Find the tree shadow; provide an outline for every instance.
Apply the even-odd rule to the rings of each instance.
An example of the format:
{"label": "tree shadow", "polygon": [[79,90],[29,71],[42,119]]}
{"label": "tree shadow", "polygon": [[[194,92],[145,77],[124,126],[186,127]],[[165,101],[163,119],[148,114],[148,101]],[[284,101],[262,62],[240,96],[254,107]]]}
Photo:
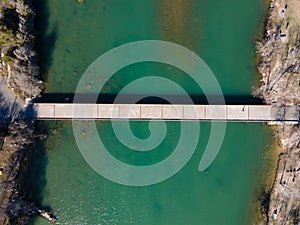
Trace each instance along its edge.
{"label": "tree shadow", "polygon": [[[28,208],[35,206],[41,206],[43,190],[46,184],[45,173],[47,162],[47,157],[44,146],[44,142],[42,138],[44,135],[44,131],[40,126],[38,121],[35,125],[35,130],[32,134],[33,125],[32,120],[36,114],[36,112],[33,105],[27,105],[27,107],[21,104],[16,98],[14,102],[10,99],[6,98],[2,92],[0,92],[0,136],[3,137],[9,135],[12,142],[8,142],[8,146],[12,146],[11,143],[19,143],[17,147],[13,147],[12,151],[13,151],[5,172],[7,177],[16,177],[16,181],[5,181],[5,185],[6,185],[10,182],[17,182],[18,187],[17,191],[21,193],[23,198],[10,204],[11,209],[7,208],[9,210],[12,210],[12,214],[8,211],[8,215],[12,215],[11,219],[13,224],[20,224],[19,219],[14,216],[15,210],[19,209],[19,204],[24,203],[23,208],[24,212],[20,214],[29,212],[33,212],[34,208],[30,209]],[[1,152],[4,141],[0,137],[0,150]],[[22,169],[19,171],[19,163]],[[3,186],[6,190],[7,186]]]}
{"label": "tree shadow", "polygon": [[52,64],[54,47],[57,39],[57,27],[55,26],[49,31],[50,27],[49,20],[49,11],[47,7],[48,5],[49,0],[41,0],[33,2],[36,12],[35,23],[36,33],[36,49],[38,53],[39,60],[40,74],[40,79],[44,81],[48,80],[47,73],[48,69],[51,64]]}
{"label": "tree shadow", "polygon": [[[20,175],[20,190],[26,202],[31,203],[38,208],[42,208],[42,198],[44,190],[46,184],[46,180],[45,176],[46,166],[48,162],[47,158],[46,149],[44,145],[45,140],[40,137],[45,136],[46,132],[46,128],[43,122],[37,121],[35,125],[35,130],[32,136],[28,137],[29,133],[27,136],[30,140],[30,144],[26,147],[27,151],[23,151],[22,161],[17,160],[16,163],[21,163],[22,171]],[[9,101],[0,91],[0,135],[5,136],[9,134],[9,126],[15,122],[24,121],[32,127],[32,119],[36,117],[37,114],[33,105],[31,103],[25,107],[18,102],[16,97],[15,102]],[[0,150],[2,149],[3,141],[1,138],[0,143]],[[13,168],[17,166],[13,164],[9,166]],[[21,135],[19,132],[24,132],[21,130],[16,132]]]}
{"label": "tree shadow", "polygon": [[21,118],[26,113],[23,107],[18,104],[17,102],[17,98],[15,98],[15,100],[13,103],[6,99],[4,95],[0,91],[0,122],[3,123],[8,123],[6,124],[13,122],[13,121]]}
{"label": "tree shadow", "polygon": [[5,99],[2,93],[0,91],[0,119],[1,123],[8,123],[11,119],[11,110],[9,102]]}
{"label": "tree shadow", "polygon": [[[24,200],[29,202],[33,202],[37,208],[45,208],[43,204],[43,198],[45,187],[47,183],[46,176],[46,168],[48,163],[48,159],[45,144],[45,140],[37,140],[33,147],[31,146],[29,151],[25,154],[26,161],[23,163],[22,168],[21,186]],[[36,124],[35,130],[39,133],[46,133],[47,127],[41,122],[39,120]],[[51,209],[51,207],[45,207]],[[35,220],[35,217],[32,219]]]}
{"label": "tree shadow", "polygon": [[[42,206],[43,196],[46,183],[46,167],[48,162],[45,145],[45,140],[40,139],[41,134],[47,133],[47,125],[43,122],[37,121],[35,125],[35,135],[32,136],[33,140],[33,144],[28,147],[28,151],[25,152],[25,156],[22,162],[22,173],[20,179],[20,186],[24,199],[29,202],[33,202],[37,207]],[[46,72],[48,69],[52,62],[52,55],[57,37],[57,29],[55,25],[49,32],[49,11],[47,7],[49,0],[39,0],[32,3],[36,11],[36,16],[34,22],[36,39],[35,48],[38,53],[40,72],[40,79],[44,81],[47,80],[47,76]],[[25,106],[21,104],[16,100],[8,99],[0,91],[0,126],[1,132],[6,131],[10,123],[20,120],[27,120],[27,122],[31,124],[31,120],[36,117],[37,114],[32,104]],[[31,4],[31,1],[25,0],[26,3]]]}
{"label": "tree shadow", "polygon": [[14,102],[13,103],[6,99],[4,95],[0,91],[0,123],[3,124],[8,124],[13,122],[17,120],[30,120],[36,117],[37,113],[33,106],[33,105],[30,104],[26,106],[22,105],[20,105],[17,101],[17,97],[16,97]]}

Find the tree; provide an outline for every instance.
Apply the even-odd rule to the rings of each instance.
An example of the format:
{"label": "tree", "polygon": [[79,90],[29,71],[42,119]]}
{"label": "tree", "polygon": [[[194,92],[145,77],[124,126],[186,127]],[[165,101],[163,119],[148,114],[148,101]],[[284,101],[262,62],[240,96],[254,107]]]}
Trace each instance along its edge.
{"label": "tree", "polygon": [[15,38],[14,32],[6,27],[7,26],[1,25],[0,26],[0,44],[1,50],[4,54],[10,50],[14,47],[17,46],[17,42]]}

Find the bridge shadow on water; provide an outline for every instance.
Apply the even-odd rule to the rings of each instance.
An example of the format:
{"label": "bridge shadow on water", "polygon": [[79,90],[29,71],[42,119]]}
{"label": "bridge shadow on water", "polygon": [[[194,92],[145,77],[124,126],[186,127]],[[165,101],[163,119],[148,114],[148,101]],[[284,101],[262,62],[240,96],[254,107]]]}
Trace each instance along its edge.
{"label": "bridge shadow on water", "polygon": [[[134,95],[129,94],[127,95],[123,95],[118,103],[121,104],[125,104],[132,103],[133,99],[140,99],[137,103],[144,104],[170,104],[170,102],[173,104],[188,104],[186,96],[176,95],[160,95],[160,97],[150,96],[145,98],[144,96],[140,95]],[[99,95],[87,94],[77,94],[76,99],[76,103],[95,103],[95,99],[97,99],[96,103],[101,104],[113,104],[117,96],[118,95],[112,94],[103,94]],[[224,95],[225,104],[240,105],[263,105],[264,103],[262,99],[258,98],[248,95]],[[74,94],[70,93],[47,93],[37,100],[38,103],[72,103],[74,100]],[[214,100],[210,104],[220,105],[224,103],[219,100],[221,97],[210,95],[212,96],[196,95],[190,95],[190,97],[195,104],[209,104],[207,98]],[[168,101],[164,99],[170,100]]]}

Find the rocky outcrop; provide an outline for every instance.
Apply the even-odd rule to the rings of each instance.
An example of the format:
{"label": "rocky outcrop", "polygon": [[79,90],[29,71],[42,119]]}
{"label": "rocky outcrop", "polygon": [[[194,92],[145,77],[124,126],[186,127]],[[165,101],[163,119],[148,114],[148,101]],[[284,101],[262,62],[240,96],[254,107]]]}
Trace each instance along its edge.
{"label": "rocky outcrop", "polygon": [[17,95],[23,99],[39,96],[42,88],[42,82],[38,80],[39,74],[38,58],[35,49],[34,23],[35,13],[30,1],[20,0],[15,1],[13,0],[7,0],[5,1],[1,1],[0,6],[1,32],[1,36],[5,35],[8,37],[2,41],[1,45],[2,75],[6,80],[8,85]]}
{"label": "rocky outcrop", "polygon": [[[288,0],[276,0],[271,3],[269,20],[266,27],[266,33],[263,41],[258,43],[258,52],[261,57],[261,61],[258,69],[262,75],[260,92],[267,104],[292,105],[296,105],[300,103],[300,94],[299,90],[300,72],[300,25],[289,16],[289,5],[287,4]],[[281,16],[282,10],[285,12],[284,17]],[[289,0],[297,2],[295,0]]]}
{"label": "rocky outcrop", "polygon": [[[258,44],[258,51],[261,61],[258,68],[262,75],[260,88],[258,91],[259,95],[269,104],[276,104],[281,106],[288,105],[300,105],[300,99],[300,28],[300,2],[297,0],[272,0],[270,7],[269,15],[264,40]],[[266,218],[268,224],[300,224],[300,218],[300,131],[299,124],[295,125],[282,124],[273,128],[275,134],[281,142],[281,152],[279,156],[278,166],[276,175],[270,195]]]}
{"label": "rocky outcrop", "polygon": [[41,83],[38,79],[39,73],[39,68],[37,62],[37,55],[34,49],[34,45],[35,39],[34,35],[33,24],[35,13],[29,0],[0,0],[0,49],[1,51],[0,74],[4,78],[5,82],[0,78],[0,225],[16,224],[26,224],[30,219],[30,215],[38,212],[33,209],[33,204],[25,201],[22,197],[22,191],[20,185],[21,166],[26,152],[41,136],[34,134],[34,124],[30,121],[26,120],[22,121],[17,119],[23,118],[22,116],[29,112],[22,101],[11,93],[7,88],[7,86],[22,99],[28,98],[39,95],[41,91]]}
{"label": "rocky outcrop", "polygon": [[0,138],[2,140],[0,154],[0,168],[2,169],[2,173],[0,177],[0,225],[19,224],[28,224],[30,217],[34,212],[34,204],[26,202],[22,197],[20,183],[20,174],[21,166],[24,155],[31,145],[35,143],[38,139],[42,138],[42,136],[34,134],[34,129],[33,124],[29,121],[21,121],[17,122],[14,122],[7,127],[1,127],[2,130],[7,130],[7,133]]}

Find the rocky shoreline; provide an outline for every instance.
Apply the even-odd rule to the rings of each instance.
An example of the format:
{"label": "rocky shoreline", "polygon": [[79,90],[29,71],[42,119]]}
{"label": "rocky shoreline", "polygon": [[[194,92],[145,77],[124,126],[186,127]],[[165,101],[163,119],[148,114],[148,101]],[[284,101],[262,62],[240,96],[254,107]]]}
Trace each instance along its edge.
{"label": "rocky shoreline", "polygon": [[22,173],[21,169],[25,154],[30,147],[36,143],[41,136],[35,135],[34,132],[34,125],[27,121],[16,121],[1,129],[6,129],[7,133],[2,141],[1,152],[0,151],[2,174],[0,180],[0,203],[1,201],[0,210],[0,225],[17,224],[27,224],[30,220],[32,215],[36,214],[35,205],[24,200],[22,194],[23,196],[20,178]]}
{"label": "rocky shoreline", "polygon": [[12,91],[23,100],[34,97],[39,96],[42,90],[42,82],[38,80],[40,73],[38,63],[38,57],[35,48],[35,36],[34,25],[35,11],[31,1],[21,0],[6,0],[0,2],[0,33],[1,39],[0,44],[1,56],[0,73]]}
{"label": "rocky shoreline", "polygon": [[[260,56],[259,71],[262,75],[260,88],[255,94],[263,98],[267,104],[274,104],[282,106],[299,106],[300,102],[300,6],[300,2],[296,0],[273,0],[270,4],[269,15],[265,30],[265,35],[263,40],[257,44],[258,54]],[[280,124],[272,127],[275,135],[278,139],[280,143],[280,151],[276,175],[270,194],[266,210],[266,224],[300,224],[300,131],[299,124],[295,125],[287,124]]]}
{"label": "rocky shoreline", "polygon": [[38,80],[39,74],[38,60],[35,50],[34,21],[35,13],[32,1],[24,0],[6,0],[0,2],[0,49],[1,53],[0,64],[0,93],[0,225],[15,224],[26,224],[31,220],[30,216],[37,213],[37,210],[33,203],[26,202],[23,198],[21,183],[22,170],[21,168],[26,153],[43,135],[36,134],[33,121],[21,119],[26,115],[29,108],[25,105],[24,100],[30,98],[40,95],[42,88],[42,82]]}

